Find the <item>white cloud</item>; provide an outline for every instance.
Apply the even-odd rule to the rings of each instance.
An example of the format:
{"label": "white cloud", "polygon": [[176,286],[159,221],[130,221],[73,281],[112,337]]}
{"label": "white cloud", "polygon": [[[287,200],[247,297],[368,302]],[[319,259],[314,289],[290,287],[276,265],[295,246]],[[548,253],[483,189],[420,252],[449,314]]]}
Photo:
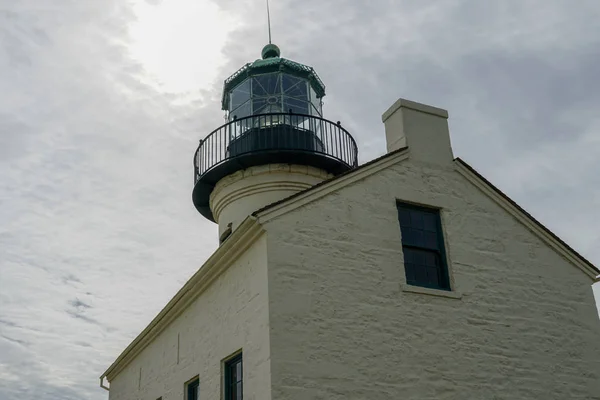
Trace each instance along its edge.
{"label": "white cloud", "polygon": [[[264,2],[225,0],[213,3],[198,1],[51,1],[24,0],[0,5],[0,110],[0,305],[0,398],[14,399],[42,391],[46,398],[103,399],[107,394],[98,387],[98,376],[153,317],[217,246],[216,227],[199,216],[191,204],[192,175],[191,158],[199,139],[223,122],[219,99],[222,79],[258,56],[267,39]],[[455,154],[465,159],[592,261],[600,265],[600,239],[594,223],[600,219],[598,179],[594,172],[599,170],[596,107],[600,99],[595,67],[600,59],[600,5],[594,0],[578,2],[577,8],[567,1],[505,1],[491,7],[489,3],[472,0],[366,2],[351,6],[343,0],[305,2],[277,1],[272,4],[274,42],[281,46],[283,55],[314,66],[327,85],[326,118],[340,121],[358,139],[363,162],[384,153],[384,138],[380,115],[399,96],[449,108]]]}

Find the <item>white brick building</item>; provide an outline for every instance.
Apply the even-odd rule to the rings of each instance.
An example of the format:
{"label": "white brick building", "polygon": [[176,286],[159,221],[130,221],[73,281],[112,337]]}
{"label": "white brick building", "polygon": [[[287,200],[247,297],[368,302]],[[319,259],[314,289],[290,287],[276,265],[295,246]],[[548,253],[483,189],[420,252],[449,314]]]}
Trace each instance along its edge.
{"label": "white brick building", "polygon": [[262,59],[247,65],[226,81],[223,102],[231,121],[204,139],[196,155],[194,203],[202,215],[219,223],[220,247],[100,378],[103,386],[110,382],[110,399],[180,400],[244,399],[248,400],[363,399],[600,399],[600,325],[591,287],[600,271],[549,231],[460,159],[453,157],[445,110],[401,99],[383,114],[388,154],[358,167],[354,140],[341,126],[320,117],[324,87],[312,68],[283,59],[274,45],[267,45]]}

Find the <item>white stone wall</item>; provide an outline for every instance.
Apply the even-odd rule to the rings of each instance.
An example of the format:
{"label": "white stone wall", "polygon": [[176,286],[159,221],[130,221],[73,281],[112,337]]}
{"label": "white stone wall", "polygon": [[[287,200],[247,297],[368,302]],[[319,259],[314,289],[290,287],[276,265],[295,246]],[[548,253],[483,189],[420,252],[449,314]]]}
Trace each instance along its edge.
{"label": "white stone wall", "polygon": [[[273,399],[457,399],[600,399],[600,323],[593,299],[590,278],[564,259],[453,169],[453,165],[437,166],[410,159],[264,224],[268,234],[272,388]],[[449,263],[458,299],[403,291],[405,279],[396,199],[441,207]]]}
{"label": "white stone wall", "polygon": [[210,205],[213,215],[219,226],[219,237],[227,228],[229,223],[234,231],[249,215],[265,206],[290,196],[298,192],[309,188],[333,176],[323,170],[307,166],[283,164],[268,164],[248,168],[229,175],[219,181],[210,196]]}
{"label": "white stone wall", "polygon": [[[184,400],[184,383],[199,375],[202,400],[216,400],[221,398],[222,383],[221,360],[243,348],[244,384],[244,400],[270,400],[270,373],[267,294],[266,239],[264,234],[171,324],[122,371],[110,383],[110,400],[155,400],[161,396],[163,400]],[[176,356],[179,335],[179,362]]]}

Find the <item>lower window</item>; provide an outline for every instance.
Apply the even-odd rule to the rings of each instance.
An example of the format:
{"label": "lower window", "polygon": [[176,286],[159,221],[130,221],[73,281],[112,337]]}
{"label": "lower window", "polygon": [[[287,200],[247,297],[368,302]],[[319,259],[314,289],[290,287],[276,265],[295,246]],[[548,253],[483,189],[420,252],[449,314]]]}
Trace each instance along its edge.
{"label": "lower window", "polygon": [[188,383],[186,389],[186,400],[199,400],[200,396],[199,395],[200,390],[199,383],[199,378],[196,378]]}
{"label": "lower window", "polygon": [[225,400],[243,400],[243,380],[242,357],[241,353],[226,361],[224,367],[224,372]]}

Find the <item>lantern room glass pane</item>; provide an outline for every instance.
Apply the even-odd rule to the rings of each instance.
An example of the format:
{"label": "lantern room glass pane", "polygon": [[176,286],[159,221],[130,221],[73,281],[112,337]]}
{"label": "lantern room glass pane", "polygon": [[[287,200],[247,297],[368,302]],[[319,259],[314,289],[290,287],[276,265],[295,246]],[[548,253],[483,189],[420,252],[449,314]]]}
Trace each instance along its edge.
{"label": "lantern room glass pane", "polygon": [[265,98],[253,98],[252,103],[253,114],[260,114],[263,109],[267,106],[267,99]]}
{"label": "lantern room glass pane", "polygon": [[243,104],[230,112],[230,119],[232,120],[234,116],[238,119],[249,116],[252,114],[251,105],[251,103],[252,102],[248,101]]}
{"label": "lantern room glass pane", "polygon": [[316,93],[311,86],[310,90],[310,100],[314,108],[317,112],[319,116],[323,116],[322,115],[321,99],[317,97]]}
{"label": "lantern room glass pane", "polygon": [[311,103],[310,110],[310,114],[314,116],[318,116],[320,117],[322,116],[319,110],[312,104]]}
{"label": "lantern room glass pane", "polygon": [[230,110],[235,109],[250,99],[251,94],[250,91],[250,80],[246,80],[239,85],[234,89],[232,90],[231,95],[231,103]]}
{"label": "lantern room glass pane", "polygon": [[252,96],[267,96],[271,95],[280,94],[281,90],[280,81],[280,74],[276,73],[260,75],[252,78]]}
{"label": "lantern room glass pane", "polygon": [[285,112],[290,112],[290,111],[294,114],[309,114],[309,102],[298,99],[284,96],[284,108]]}
{"label": "lantern room glass pane", "polygon": [[283,93],[285,96],[297,98],[307,101],[308,99],[308,84],[306,80],[294,77],[290,75],[284,74],[282,76],[282,83]]}
{"label": "lantern room glass pane", "polygon": [[279,113],[283,112],[279,103],[275,104],[269,104],[265,107],[263,111],[260,112],[264,113]]}

